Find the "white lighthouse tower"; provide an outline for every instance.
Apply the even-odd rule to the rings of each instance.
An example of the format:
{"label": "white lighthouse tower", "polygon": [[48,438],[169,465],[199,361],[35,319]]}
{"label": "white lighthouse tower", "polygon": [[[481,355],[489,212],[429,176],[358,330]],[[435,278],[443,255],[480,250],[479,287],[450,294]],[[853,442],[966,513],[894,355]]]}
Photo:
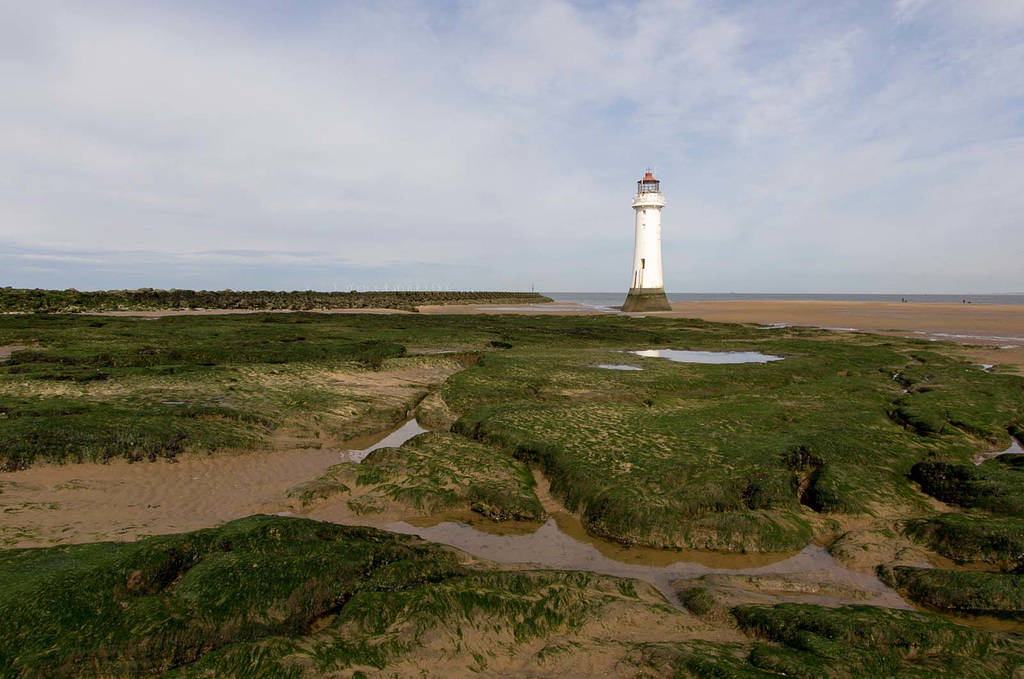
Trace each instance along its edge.
{"label": "white lighthouse tower", "polygon": [[655,178],[649,169],[640,181],[632,203],[636,215],[634,260],[629,292],[621,311],[627,312],[671,310],[664,288],[662,268],[661,241],[661,211],[666,203],[660,189],[660,182]]}

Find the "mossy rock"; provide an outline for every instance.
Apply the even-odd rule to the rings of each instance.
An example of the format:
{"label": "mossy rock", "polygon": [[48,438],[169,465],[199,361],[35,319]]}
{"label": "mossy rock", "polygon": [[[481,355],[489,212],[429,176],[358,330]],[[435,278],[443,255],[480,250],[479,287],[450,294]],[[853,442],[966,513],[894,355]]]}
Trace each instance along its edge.
{"label": "mossy rock", "polygon": [[302,519],[254,516],[213,529],[178,535],[149,538],[135,543],[108,543],[0,551],[0,676],[134,676],[151,674],[191,661],[215,649],[255,638],[294,634],[334,611],[358,592],[406,587],[412,584],[458,576],[464,573],[454,554],[446,549],[374,529],[345,527]]}
{"label": "mossy rock", "polygon": [[993,513],[1014,516],[1024,516],[1024,472],[1003,465],[977,466],[972,464],[925,461],[917,464],[911,469],[910,477],[921,485],[922,491],[942,501],[968,508],[982,509]]}
{"label": "mossy rock", "polygon": [[747,605],[734,608],[733,612],[741,629],[770,643],[756,645],[749,655],[750,663],[776,676],[825,677],[925,677],[945,674],[952,677],[1013,677],[1024,662],[1024,643],[1018,638],[960,626],[933,615],[867,606],[849,606],[830,608],[800,604],[779,604],[772,606]]}
{"label": "mossy rock", "polygon": [[503,451],[448,432],[430,432],[416,436],[398,447],[375,449],[358,464],[345,463],[331,468],[319,478],[296,487],[288,493],[306,505],[339,494],[349,494],[348,507],[360,516],[383,513],[391,503],[428,514],[455,509],[471,509],[495,521],[514,520],[542,520],[547,516],[534,491],[534,480],[528,467]]}
{"label": "mossy rock", "polygon": [[972,615],[990,615],[1024,622],[1024,577],[1014,574],[994,573],[974,571],[958,571],[900,566],[890,569],[883,567],[880,576],[889,582],[908,598],[932,609]]}
{"label": "mossy rock", "polygon": [[908,522],[906,530],[908,535],[944,556],[962,564],[980,562],[992,564],[1007,572],[1017,569],[1024,559],[1024,517],[992,517],[976,514],[947,513],[931,519],[918,519]]}

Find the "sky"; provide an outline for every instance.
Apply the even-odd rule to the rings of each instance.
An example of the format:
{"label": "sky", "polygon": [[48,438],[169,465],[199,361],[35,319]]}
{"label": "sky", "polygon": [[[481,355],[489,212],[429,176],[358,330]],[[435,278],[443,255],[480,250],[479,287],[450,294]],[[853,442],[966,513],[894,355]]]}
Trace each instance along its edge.
{"label": "sky", "polygon": [[665,280],[669,292],[938,293],[1024,293],[1024,4],[1021,0],[589,1],[276,2],[268,0],[85,2],[0,0],[0,286],[66,288],[396,289],[626,291],[632,261],[635,183],[650,166],[662,183]]}

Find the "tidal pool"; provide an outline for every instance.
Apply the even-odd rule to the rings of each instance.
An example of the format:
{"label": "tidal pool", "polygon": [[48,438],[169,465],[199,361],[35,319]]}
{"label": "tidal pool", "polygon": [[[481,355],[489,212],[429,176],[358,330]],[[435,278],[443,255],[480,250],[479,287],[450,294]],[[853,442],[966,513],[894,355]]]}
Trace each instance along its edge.
{"label": "tidal pool", "polygon": [[783,360],[783,357],[769,355],[758,352],[750,352],[728,351],[724,352],[679,350],[669,349],[651,349],[627,352],[638,356],[653,358],[664,358],[676,362],[703,364],[725,364],[762,363]]}

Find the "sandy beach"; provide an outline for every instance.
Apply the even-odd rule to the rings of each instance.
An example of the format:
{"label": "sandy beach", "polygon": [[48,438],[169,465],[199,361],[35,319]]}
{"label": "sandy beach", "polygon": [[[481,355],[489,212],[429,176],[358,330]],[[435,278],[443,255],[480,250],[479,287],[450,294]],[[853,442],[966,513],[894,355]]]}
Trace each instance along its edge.
{"label": "sandy beach", "polygon": [[1007,305],[808,301],[715,301],[711,302],[673,302],[673,312],[658,315],[693,317],[711,321],[814,326],[847,330],[912,332],[963,343],[994,345],[1024,345],[1024,306]]}

